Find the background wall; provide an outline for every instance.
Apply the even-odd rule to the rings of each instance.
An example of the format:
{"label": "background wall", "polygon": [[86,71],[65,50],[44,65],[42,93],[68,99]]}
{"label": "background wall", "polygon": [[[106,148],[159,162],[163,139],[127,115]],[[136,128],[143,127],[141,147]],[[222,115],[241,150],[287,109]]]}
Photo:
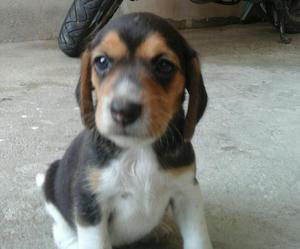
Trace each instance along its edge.
{"label": "background wall", "polygon": [[53,0],[49,1],[41,0],[0,0],[0,42],[7,41],[41,40],[47,39],[51,39],[57,36],[59,29],[67,10],[73,0]]}
{"label": "background wall", "polygon": [[[0,0],[0,42],[14,41],[41,40],[52,39],[56,38],[68,9],[70,6],[73,0],[53,0],[49,1],[41,0]],[[179,20],[187,20],[187,25],[190,25],[192,19],[201,19],[214,16],[230,16],[239,15],[240,6],[226,6],[214,4],[203,4],[199,5],[192,3],[188,0],[140,0],[136,2],[125,1],[124,1],[117,15],[135,11],[146,11],[153,12],[170,19]]]}
{"label": "background wall", "polygon": [[164,17],[176,20],[187,20],[189,24],[193,19],[197,20],[202,19],[208,17],[220,17],[235,16],[239,16],[240,10],[240,5],[226,6],[218,4],[211,3],[205,4],[197,4],[193,3],[189,0],[141,0],[136,2],[128,1],[124,1],[122,6],[123,12],[146,11],[153,12]]}

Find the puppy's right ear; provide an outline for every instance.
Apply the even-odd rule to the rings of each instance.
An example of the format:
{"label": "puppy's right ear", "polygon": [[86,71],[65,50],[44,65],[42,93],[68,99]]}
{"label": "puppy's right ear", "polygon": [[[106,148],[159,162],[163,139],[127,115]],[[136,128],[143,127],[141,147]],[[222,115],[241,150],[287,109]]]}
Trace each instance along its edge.
{"label": "puppy's right ear", "polygon": [[87,48],[83,54],[82,53],[81,60],[81,64],[80,77],[79,82],[76,89],[76,96],[80,107],[81,117],[83,124],[89,129],[93,128],[95,123],[94,118],[94,108],[92,94],[93,86],[92,88],[91,75],[91,53]]}

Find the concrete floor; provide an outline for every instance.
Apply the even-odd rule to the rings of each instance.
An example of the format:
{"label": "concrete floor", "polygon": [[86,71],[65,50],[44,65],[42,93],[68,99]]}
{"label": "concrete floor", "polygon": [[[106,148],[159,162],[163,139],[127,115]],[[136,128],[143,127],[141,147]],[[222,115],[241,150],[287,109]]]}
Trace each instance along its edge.
{"label": "concrete floor", "polygon": [[[185,31],[184,35],[199,52],[202,60],[204,77],[210,100],[206,114],[197,131],[194,142],[197,153],[198,171],[204,197],[210,234],[216,249],[300,249],[300,49],[300,35],[293,35],[293,41],[289,46],[278,43],[278,36],[269,25],[249,25]],[[79,61],[65,57],[56,47],[56,41],[0,44],[0,196],[0,249],[54,249],[51,237],[50,219],[46,216],[40,194],[35,186],[34,179],[36,173],[44,171],[51,161],[61,156],[69,142],[82,128],[78,111],[73,94],[78,77]]]}

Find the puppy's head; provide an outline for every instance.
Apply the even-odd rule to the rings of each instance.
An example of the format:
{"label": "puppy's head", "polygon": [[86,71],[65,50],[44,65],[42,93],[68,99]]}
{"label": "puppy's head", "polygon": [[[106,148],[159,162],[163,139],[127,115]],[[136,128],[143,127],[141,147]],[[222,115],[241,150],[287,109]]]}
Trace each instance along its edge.
{"label": "puppy's head", "polygon": [[[181,110],[185,88],[189,93],[189,101],[187,113],[185,119],[184,129],[180,131],[187,142],[191,139],[196,125],[205,110],[207,97],[199,67],[199,63],[195,51],[190,48],[185,40],[174,28],[161,18],[147,13],[138,13],[124,16],[111,22],[99,32],[83,54],[81,61],[81,73],[79,85],[79,99],[82,119],[87,128],[91,128],[95,126],[101,134],[121,146],[131,146],[155,141],[163,135],[175,114]],[[96,101],[93,101],[92,92],[95,88]]]}

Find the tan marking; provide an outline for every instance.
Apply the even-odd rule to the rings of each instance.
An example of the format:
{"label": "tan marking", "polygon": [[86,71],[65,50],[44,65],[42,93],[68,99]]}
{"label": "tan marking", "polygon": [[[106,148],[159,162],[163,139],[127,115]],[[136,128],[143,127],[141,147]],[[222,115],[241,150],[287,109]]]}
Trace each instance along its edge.
{"label": "tan marking", "polygon": [[183,76],[181,73],[177,72],[172,82],[167,90],[162,87],[158,82],[156,82],[149,76],[144,73],[141,77],[141,82],[143,86],[142,95],[142,99],[144,100],[144,104],[149,107],[150,113],[150,122],[148,127],[150,135],[154,137],[158,137],[162,135],[165,131],[170,121],[174,114],[178,109],[181,103],[181,97],[183,93],[185,81]]}
{"label": "tan marking", "polygon": [[119,77],[119,73],[115,70],[111,72],[106,76],[105,80],[101,81],[101,80],[95,70],[96,69],[93,69],[92,74],[92,82],[95,89],[95,91],[97,102],[95,117],[97,127],[100,128],[99,126],[101,123],[101,117],[103,110],[102,111],[103,107],[102,100],[103,102],[103,97],[108,96],[113,91],[113,87],[114,83],[117,79]]}
{"label": "tan marking", "polygon": [[97,193],[95,192],[99,191],[99,186],[101,178],[101,173],[99,169],[91,167],[87,171],[87,179],[88,185],[90,189],[93,193]]}
{"label": "tan marking", "polygon": [[165,39],[163,36],[156,32],[147,37],[138,48],[136,53],[137,57],[140,57],[147,60],[150,60],[154,58],[158,55],[162,54],[172,62],[179,68],[181,68],[180,63],[180,61],[177,55],[168,47]]}
{"label": "tan marking", "polygon": [[119,77],[119,73],[118,70],[114,70],[108,73],[108,74],[103,81],[98,75],[94,67],[92,70],[92,84],[95,90],[97,99],[100,100],[102,96],[105,96],[109,95],[112,90],[112,87],[114,83],[118,78]]}
{"label": "tan marking", "polygon": [[169,173],[174,176],[179,176],[189,172],[191,172],[195,170],[195,164],[190,165],[184,166],[178,168],[176,167],[168,166],[164,166],[164,168],[166,168],[167,173]]}
{"label": "tan marking", "polygon": [[99,45],[94,49],[93,54],[93,60],[98,56],[102,54],[105,54],[114,59],[120,59],[127,56],[128,54],[128,50],[126,45],[121,39],[116,31],[110,31],[101,41]]}

